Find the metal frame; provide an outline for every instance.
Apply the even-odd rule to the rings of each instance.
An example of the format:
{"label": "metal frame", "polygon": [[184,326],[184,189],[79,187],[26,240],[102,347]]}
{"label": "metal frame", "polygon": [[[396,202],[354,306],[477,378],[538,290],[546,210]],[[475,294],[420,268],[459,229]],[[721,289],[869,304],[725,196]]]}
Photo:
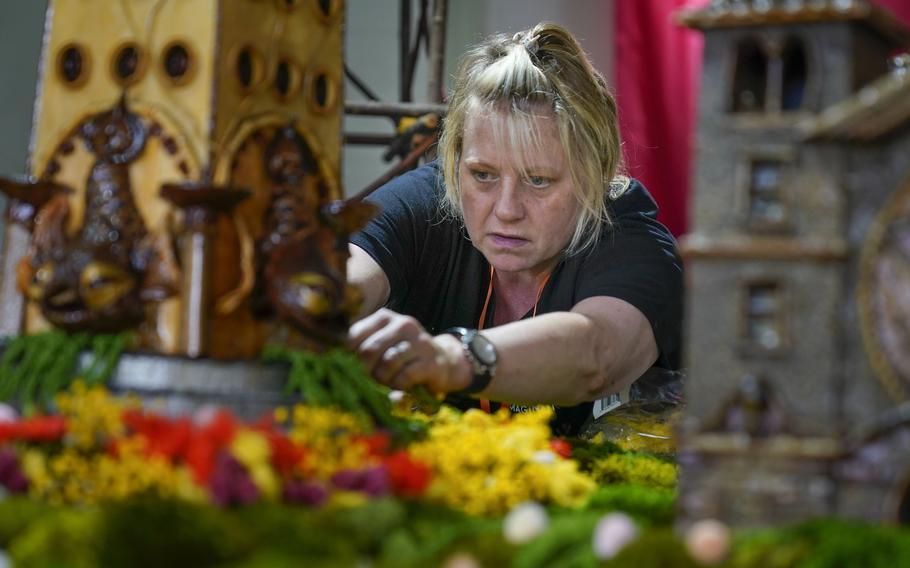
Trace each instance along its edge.
{"label": "metal frame", "polygon": [[[443,77],[446,24],[448,0],[418,0],[418,15],[416,29],[412,34],[412,0],[399,0],[399,67],[400,71],[399,102],[386,103],[381,101],[374,91],[345,64],[343,73],[353,86],[369,100],[365,102],[345,101],[344,114],[349,115],[387,117],[393,122],[394,132],[389,135],[370,133],[344,132],[343,144],[392,146],[400,136],[411,133],[399,134],[399,126],[402,118],[434,114],[440,117],[446,112]],[[401,158],[399,162],[357,194],[362,198],[395,176],[415,167],[436,139],[435,133]],[[422,48],[429,59],[429,75],[427,85],[427,98],[430,103],[413,103],[413,85],[417,59]]]}

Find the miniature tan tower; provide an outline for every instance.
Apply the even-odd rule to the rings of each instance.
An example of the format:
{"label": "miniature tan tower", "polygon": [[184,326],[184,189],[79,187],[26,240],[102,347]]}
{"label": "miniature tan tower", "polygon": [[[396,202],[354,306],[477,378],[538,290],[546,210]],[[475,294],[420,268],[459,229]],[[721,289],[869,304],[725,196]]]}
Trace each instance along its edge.
{"label": "miniature tan tower", "polygon": [[[251,190],[251,196],[206,231],[219,236],[210,242],[211,303],[248,283],[250,276],[241,267],[251,254],[249,243],[262,236],[263,215],[269,205],[270,189],[263,161],[266,147],[279,128],[292,124],[316,160],[324,198],[340,198],[343,0],[49,0],[42,60],[30,151],[30,175],[71,187],[69,228],[72,232],[82,222],[86,181],[94,158],[75,135],[87,118],[113,107],[123,97],[130,111],[140,117],[148,135],[144,150],[129,166],[130,186],[147,230],[179,238],[182,211],[160,195],[163,183],[202,182],[216,187],[241,186]],[[256,357],[264,340],[262,327],[241,302],[226,314],[207,309],[207,354],[225,357]],[[6,239],[3,296],[5,333],[34,332],[49,326],[35,305],[16,303],[10,263],[25,253],[27,238]],[[156,306],[150,348],[166,353],[181,352],[181,325],[185,325],[187,297],[179,295]]]}
{"label": "miniature tan tower", "polygon": [[907,74],[888,67],[891,55],[910,46],[910,32],[885,11],[864,0],[717,0],[682,15],[683,24],[703,31],[705,40],[692,232],[681,243],[687,262],[687,417],[680,441],[680,521],[715,517],[737,526],[789,523],[820,516],[836,515],[873,521],[910,523],[910,374],[907,363],[907,256],[906,231],[910,136]]}

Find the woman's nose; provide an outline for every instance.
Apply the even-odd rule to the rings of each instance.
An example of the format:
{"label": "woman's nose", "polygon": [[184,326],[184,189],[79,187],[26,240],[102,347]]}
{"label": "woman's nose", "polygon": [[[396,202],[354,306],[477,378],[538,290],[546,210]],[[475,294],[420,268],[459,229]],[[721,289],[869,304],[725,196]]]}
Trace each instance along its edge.
{"label": "woman's nose", "polygon": [[520,186],[517,180],[510,177],[503,177],[501,181],[494,208],[494,212],[497,217],[504,221],[511,221],[520,220],[524,215],[524,208],[521,199]]}

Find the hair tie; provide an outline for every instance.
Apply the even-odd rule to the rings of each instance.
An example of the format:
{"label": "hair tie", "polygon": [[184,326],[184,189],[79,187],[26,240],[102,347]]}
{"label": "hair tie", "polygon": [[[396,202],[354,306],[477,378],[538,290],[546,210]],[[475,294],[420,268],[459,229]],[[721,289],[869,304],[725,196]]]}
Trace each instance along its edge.
{"label": "hair tie", "polygon": [[536,35],[532,37],[522,35],[522,31],[513,35],[513,41],[522,45],[531,57],[536,57],[539,47],[538,38]]}

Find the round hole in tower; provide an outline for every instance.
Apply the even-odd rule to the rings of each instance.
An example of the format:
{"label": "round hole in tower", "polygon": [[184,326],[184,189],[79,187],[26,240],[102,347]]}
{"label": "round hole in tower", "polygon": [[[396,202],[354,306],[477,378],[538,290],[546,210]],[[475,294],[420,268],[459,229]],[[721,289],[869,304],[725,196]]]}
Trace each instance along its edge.
{"label": "round hole in tower", "polygon": [[273,85],[278,96],[281,100],[288,100],[294,97],[300,91],[301,76],[301,72],[293,61],[289,57],[284,57],[278,61],[275,71],[274,81]]}
{"label": "round hole in tower", "polygon": [[65,84],[71,87],[78,87],[84,84],[88,77],[88,72],[89,62],[86,50],[80,45],[72,43],[65,46],[58,52],[57,63],[57,73],[61,81]]}
{"label": "round hole in tower", "polygon": [[308,95],[312,109],[318,113],[326,113],[333,109],[336,103],[336,97],[337,89],[331,75],[325,69],[318,69],[309,76]]}
{"label": "round hole in tower", "polygon": [[116,82],[123,86],[134,84],[141,78],[144,70],[144,55],[140,47],[135,44],[129,43],[122,46],[116,51],[111,68],[113,76]]}
{"label": "round hole in tower", "polygon": [[263,57],[254,47],[247,45],[243,45],[236,53],[234,60],[234,67],[237,80],[241,88],[245,92],[249,92],[262,82],[264,70]]}
{"label": "round hole in tower", "polygon": [[238,77],[242,86],[249,88],[253,81],[253,64],[252,55],[249,49],[243,49],[238,56],[237,65],[237,71]]}
{"label": "round hole in tower", "polygon": [[310,4],[316,14],[323,23],[330,23],[340,11],[343,4],[343,0],[310,0]]}
{"label": "round hole in tower", "polygon": [[167,78],[173,83],[179,85],[184,84],[190,80],[193,71],[194,61],[192,53],[187,44],[181,41],[176,41],[171,43],[164,49],[161,62],[162,68]]}
{"label": "round hole in tower", "polygon": [[329,92],[328,80],[325,74],[321,74],[316,79],[314,86],[314,100],[319,107],[326,107],[328,102]]}

